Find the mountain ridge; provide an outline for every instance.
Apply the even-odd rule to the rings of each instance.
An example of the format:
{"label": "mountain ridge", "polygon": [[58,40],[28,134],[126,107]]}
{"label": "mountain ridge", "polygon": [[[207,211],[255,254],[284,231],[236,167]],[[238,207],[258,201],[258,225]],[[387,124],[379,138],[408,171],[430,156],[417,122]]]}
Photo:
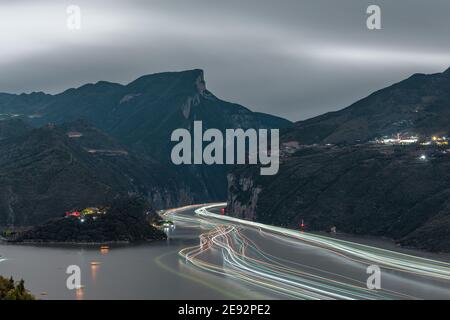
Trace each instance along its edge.
{"label": "mountain ridge", "polygon": [[327,113],[307,120],[296,122],[292,127],[287,129],[284,134],[286,140],[297,140],[303,144],[326,143],[354,143],[360,141],[364,142],[385,135],[390,135],[399,133],[438,134],[440,130],[434,125],[427,127],[427,124],[434,124],[429,118],[437,122],[443,131],[450,131],[450,84],[447,72],[431,74],[415,74],[404,80],[377,91],[341,110]]}
{"label": "mountain ridge", "polygon": [[[236,168],[228,175],[228,211],[237,217],[296,229],[304,222],[308,231],[330,231],[333,226],[340,232],[361,235],[370,235],[393,238],[398,244],[433,251],[450,252],[450,176],[450,150],[447,137],[450,132],[450,78],[446,72],[428,75],[417,74],[386,88],[379,90],[344,109],[299,122],[283,131],[280,146],[280,169],[277,175],[269,178],[259,176],[257,168],[251,166]],[[394,143],[399,137],[416,142]],[[390,139],[394,142],[381,143]]]}
{"label": "mountain ridge", "polygon": [[[191,130],[194,121],[202,120],[205,128],[227,129],[232,128],[280,128],[291,124],[285,119],[265,114],[253,112],[241,105],[224,101],[218,98],[207,89],[203,69],[194,69],[180,72],[165,72],[141,76],[125,85],[104,81],[100,81],[69,89],[54,95],[42,93],[18,94],[0,94],[0,113],[7,119],[16,118],[33,127],[38,128],[50,126],[60,133],[60,139],[69,141],[71,148],[77,148],[74,152],[77,156],[86,154],[87,150],[91,150],[90,160],[94,154],[99,162],[108,160],[104,168],[94,167],[101,172],[109,170],[111,177],[118,179],[121,192],[127,191],[140,192],[152,200],[154,206],[160,208],[198,202],[222,200],[226,198],[226,175],[230,167],[221,166],[201,167],[192,165],[180,167],[172,164],[170,156],[171,148],[176,144],[171,142],[171,133],[176,129],[183,128]],[[7,211],[14,196],[10,189],[5,187],[0,194],[5,200],[4,205]],[[51,177],[37,175],[33,180],[34,185],[38,185]],[[44,143],[52,144],[50,137],[43,137],[43,142],[36,141],[37,145]],[[112,186],[106,176],[99,180],[106,186]],[[64,135],[68,132],[73,132],[74,138],[68,140]],[[107,155],[123,154],[127,154],[113,159]],[[127,183],[127,176],[132,177],[136,183]],[[95,169],[86,165],[90,173]],[[104,195],[104,189],[100,188],[98,192]],[[123,176],[114,171],[124,171]],[[95,185],[95,180],[86,179]],[[50,157],[46,161],[57,161]],[[54,212],[63,210],[55,207]],[[31,159],[34,156],[29,148]],[[3,149],[7,154],[10,149]],[[64,193],[61,197],[70,196]]]}
{"label": "mountain ridge", "polygon": [[75,122],[59,126],[49,125],[39,128],[31,129],[24,134],[0,140],[0,178],[2,182],[0,186],[0,225],[36,225],[49,219],[61,216],[68,210],[79,209],[91,206],[102,206],[118,195],[141,194],[154,205],[160,208],[170,207],[193,202],[195,192],[191,192],[188,186],[168,168],[131,151],[104,133],[84,122]]}

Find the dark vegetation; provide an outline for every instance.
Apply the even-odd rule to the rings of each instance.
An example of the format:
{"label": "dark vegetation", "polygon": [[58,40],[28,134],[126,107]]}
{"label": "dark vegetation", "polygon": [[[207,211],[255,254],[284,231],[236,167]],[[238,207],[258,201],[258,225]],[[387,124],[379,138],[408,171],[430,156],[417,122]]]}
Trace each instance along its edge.
{"label": "dark vegetation", "polygon": [[[407,146],[381,146],[368,143],[371,139],[391,134],[404,133],[416,134],[422,137],[434,135],[448,135],[450,131],[450,69],[444,73],[431,75],[416,75],[402,82],[377,92],[346,109],[297,123],[285,132],[281,139],[283,143],[297,142],[300,148],[294,153],[283,153],[279,172],[276,176],[262,177],[254,167],[237,167],[230,177],[229,194],[229,211],[241,217],[258,220],[265,223],[297,228],[303,219],[309,231],[328,231],[336,225],[338,232],[394,238],[399,244],[434,251],[450,251],[450,151],[448,146],[439,147],[415,145]],[[422,154],[428,155],[425,161],[419,158]]]}
{"label": "dark vegetation", "polygon": [[12,277],[8,279],[4,278],[5,277],[0,276],[0,300],[35,300],[34,296],[29,293],[25,288],[24,281],[20,280],[19,282],[15,282]]}
{"label": "dark vegetation", "polygon": [[[0,94],[0,121],[0,226],[26,226],[40,224],[49,219],[62,216],[66,210],[104,205],[118,195],[132,193],[144,195],[156,208],[165,208],[226,198],[226,166],[173,166],[170,160],[170,151],[174,144],[170,140],[172,131],[179,128],[191,129],[194,120],[202,120],[205,128],[260,128],[285,127],[291,122],[272,116],[253,112],[242,106],[221,100],[207,90],[202,69],[180,72],[171,72],[144,76],[126,85],[104,82],[89,84],[54,95],[41,93],[21,94]],[[70,132],[82,133],[80,137],[73,138],[67,137]]]}
{"label": "dark vegetation", "polygon": [[68,217],[51,220],[46,223],[32,228],[19,234],[14,240],[16,242],[55,242],[80,243],[132,242],[160,240],[166,238],[165,233],[153,227],[151,224],[159,219],[157,215],[150,206],[147,201],[139,197],[131,196],[133,197],[119,197],[113,200],[106,214],[86,216],[82,218]]}

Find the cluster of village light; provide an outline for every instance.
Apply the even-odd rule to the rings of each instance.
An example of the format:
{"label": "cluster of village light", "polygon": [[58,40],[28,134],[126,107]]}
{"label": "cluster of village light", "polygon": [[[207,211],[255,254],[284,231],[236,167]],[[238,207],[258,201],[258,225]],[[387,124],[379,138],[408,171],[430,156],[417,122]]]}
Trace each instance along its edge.
{"label": "cluster of village light", "polygon": [[104,208],[99,209],[99,208],[94,207],[90,207],[84,209],[80,211],[74,210],[76,211],[70,211],[66,212],[65,216],[66,218],[71,217],[77,218],[81,223],[85,222],[87,216],[88,217],[92,217],[95,221],[97,217],[97,216],[106,214],[106,209]]}
{"label": "cluster of village light", "polygon": [[[394,137],[389,137],[385,136],[385,137],[374,140],[374,143],[378,144],[391,146],[398,145],[409,145],[418,144],[422,146],[436,146],[441,148],[449,146],[449,138],[445,136],[432,136],[431,138],[421,139],[415,135],[409,135],[403,136],[398,134]],[[428,159],[427,154],[423,154],[418,158],[424,161]],[[445,154],[450,154],[450,149],[446,149],[442,151]]]}
{"label": "cluster of village light", "polygon": [[435,136],[433,136],[431,140],[432,141],[429,141],[421,143],[423,145],[430,145],[434,144],[440,146],[448,146],[449,144],[448,138],[445,136],[441,137]]}
{"label": "cluster of village light", "polygon": [[430,145],[444,146],[448,146],[450,140],[445,136],[434,136],[429,139],[421,140],[418,136],[414,135],[408,136],[403,136],[397,133],[396,137],[386,137],[375,139],[375,143],[379,144],[390,145],[401,145],[418,144],[427,146]]}

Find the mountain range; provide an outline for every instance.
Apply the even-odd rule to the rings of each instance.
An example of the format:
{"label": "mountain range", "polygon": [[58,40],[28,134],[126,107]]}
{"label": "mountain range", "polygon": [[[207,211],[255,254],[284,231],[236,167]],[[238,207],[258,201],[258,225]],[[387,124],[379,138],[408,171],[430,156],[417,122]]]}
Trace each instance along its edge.
{"label": "mountain range", "polygon": [[[0,224],[32,225],[60,215],[68,210],[105,204],[122,194],[144,194],[157,209],[196,202],[223,200],[228,197],[228,212],[234,216],[297,229],[302,222],[310,231],[327,231],[334,227],[340,232],[394,238],[399,244],[437,251],[450,251],[450,151],[447,146],[432,144],[432,136],[442,138],[450,133],[450,70],[436,74],[416,74],[405,80],[376,92],[344,109],[295,123],[270,115],[253,112],[242,106],[221,100],[208,90],[201,70],[164,73],[144,76],[126,85],[102,81],[52,95],[42,93],[20,94],[0,94]],[[170,136],[173,130],[180,128],[192,129],[194,120],[202,120],[204,129],[251,128],[281,128],[280,172],[274,176],[260,176],[258,166],[174,166],[170,160]],[[419,137],[419,141],[411,144],[379,144],[380,138]]]}
{"label": "mountain range", "polygon": [[[193,198],[189,188],[166,167],[131,151],[97,129],[79,121],[59,126],[47,125],[0,141],[0,225],[34,225],[54,217],[63,216],[66,211],[79,210],[86,207],[104,205],[119,195],[124,195],[132,193],[144,195],[159,207],[164,207],[192,202]],[[83,136],[76,138],[67,135],[76,132],[83,132]]]}
{"label": "mountain range", "polygon": [[59,94],[51,95],[40,92],[36,93],[15,95],[11,94],[0,94],[0,113],[13,114],[24,119],[32,125],[41,126],[49,123],[60,124],[80,119],[85,119],[100,129],[114,137],[120,142],[151,155],[157,159],[169,161],[170,155],[170,136],[175,128],[190,128],[194,120],[203,120],[205,128],[283,128],[290,125],[289,121],[275,116],[254,112],[240,105],[223,101],[207,90],[203,70],[189,70],[191,71],[162,73],[144,76],[126,85],[102,81],[67,90]]}
{"label": "mountain range", "polygon": [[[330,113],[308,120],[298,122],[284,131],[281,138],[281,161],[279,174],[270,178],[258,176],[257,168],[249,166],[236,168],[228,177],[229,184],[228,207],[230,213],[243,218],[298,229],[302,222],[307,226],[307,230],[328,231],[334,226],[340,232],[363,235],[383,236],[395,239],[398,243],[435,251],[450,251],[450,151],[445,141],[440,147],[433,143],[433,137],[445,138],[450,132],[450,69],[442,73],[428,75],[418,74],[373,94],[340,111]],[[390,138],[418,136],[419,142],[408,145],[389,145],[370,142],[385,136]]]}
{"label": "mountain range", "polygon": [[298,122],[285,132],[285,140],[296,140],[303,144],[324,143],[356,143],[382,136],[400,133],[415,133],[425,135],[442,134],[450,131],[450,110],[449,106],[450,96],[450,68],[444,72],[430,75],[422,74],[414,74],[410,78],[378,91],[342,110],[325,114],[308,120]]}
{"label": "mountain range", "polygon": [[281,128],[290,125],[289,121],[273,116],[253,112],[243,106],[224,101],[216,97],[207,89],[202,69],[189,71],[162,73],[144,76],[126,85],[102,81],[52,95],[40,92],[28,94],[0,94],[0,176],[2,182],[0,188],[0,224],[34,224],[49,218],[63,214],[67,210],[103,204],[118,194],[129,193],[138,193],[146,195],[156,207],[162,208],[189,203],[226,199],[226,178],[228,167],[220,166],[203,167],[199,166],[176,167],[170,162],[170,152],[173,144],[170,140],[171,133],[178,128],[191,129],[194,120],[202,120],[204,128]]}

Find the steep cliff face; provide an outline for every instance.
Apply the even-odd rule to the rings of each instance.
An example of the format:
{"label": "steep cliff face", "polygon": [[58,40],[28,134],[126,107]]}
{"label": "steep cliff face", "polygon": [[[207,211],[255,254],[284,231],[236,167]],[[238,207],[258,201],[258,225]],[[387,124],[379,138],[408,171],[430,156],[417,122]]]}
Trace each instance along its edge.
{"label": "steep cliff face", "polygon": [[240,176],[233,174],[228,174],[227,178],[228,182],[228,197],[227,201],[228,205],[228,209],[237,217],[242,218],[248,220],[256,220],[256,213],[259,194],[262,190],[260,186],[255,185],[255,182],[251,176]]}
{"label": "steep cliff face", "polygon": [[147,194],[147,197],[155,208],[162,209],[172,208],[184,206],[184,205],[196,203],[196,196],[183,181],[178,181],[178,184],[173,183],[172,185],[166,186],[162,184],[156,187],[152,187]]}

